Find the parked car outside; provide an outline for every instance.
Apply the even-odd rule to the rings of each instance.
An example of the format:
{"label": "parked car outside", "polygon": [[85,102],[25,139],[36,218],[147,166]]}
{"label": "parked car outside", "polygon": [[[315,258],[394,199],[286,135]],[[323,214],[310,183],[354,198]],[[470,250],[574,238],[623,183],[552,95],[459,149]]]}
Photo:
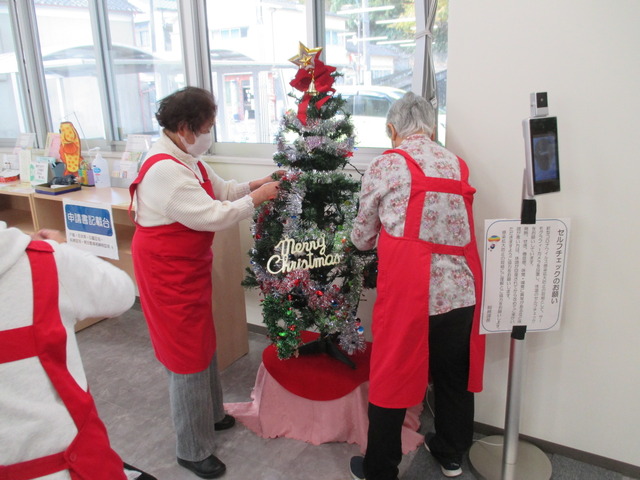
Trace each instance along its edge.
{"label": "parked car outside", "polygon": [[335,92],[347,101],[344,107],[345,113],[350,113],[355,129],[357,147],[372,147],[391,148],[391,143],[386,134],[386,116],[392,103],[401,98],[407,92],[401,89],[383,86],[350,86],[338,85]]}

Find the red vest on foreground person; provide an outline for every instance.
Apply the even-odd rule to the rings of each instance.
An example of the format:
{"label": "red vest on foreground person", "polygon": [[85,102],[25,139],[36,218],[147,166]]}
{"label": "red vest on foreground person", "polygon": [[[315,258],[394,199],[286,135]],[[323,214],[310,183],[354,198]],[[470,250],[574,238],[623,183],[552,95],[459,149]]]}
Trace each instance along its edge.
{"label": "red vest on foreground person", "polygon": [[[198,373],[208,367],[216,350],[216,338],[212,308],[212,265],[213,259],[212,244],[215,232],[194,231],[177,222],[168,225],[149,227],[144,227],[137,224],[132,243],[133,264],[140,295],[140,300],[156,356],[160,362],[172,372],[180,374]],[[171,160],[183,165],[179,160],[167,154],[156,154],[145,161],[136,179],[129,188],[132,201],[137,187],[151,167],[158,161]],[[204,167],[197,163],[203,179],[200,185],[214,199],[213,187]]]}
{"label": "red vest on foreground person", "polygon": [[92,396],[80,387],[67,368],[67,338],[58,307],[58,276],[52,248],[47,242],[32,242],[27,249],[32,275],[34,297],[33,302],[33,325],[0,332],[0,342],[4,347],[0,353],[0,363],[8,363],[37,356],[53,386],[66,407],[78,431],[74,440],[64,451],[14,464],[0,467],[0,478],[8,480],[29,480],[62,471],[68,470],[72,480],[126,480],[121,459],[110,447],[106,429],[98,416]]}
{"label": "red vest on foreground person", "polygon": [[[475,189],[468,184],[468,168],[460,158],[461,180],[427,177],[413,158],[404,150],[394,149],[384,153],[396,153],[404,156],[411,175],[411,189],[403,236],[399,237],[390,236],[382,227],[378,242],[379,261],[377,286],[378,294],[374,307],[372,329],[373,337],[370,382],[370,403],[385,408],[407,408],[422,402],[428,385],[429,357],[429,325],[428,318],[431,257],[432,253],[464,256],[474,277],[476,302],[470,345],[470,367],[468,389],[473,392],[481,392],[485,349],[485,337],[479,334],[482,275],[473,224],[472,203]],[[430,243],[419,238],[421,220],[425,196],[428,191],[461,195],[465,203],[471,234],[470,242],[465,246],[454,246]]]}

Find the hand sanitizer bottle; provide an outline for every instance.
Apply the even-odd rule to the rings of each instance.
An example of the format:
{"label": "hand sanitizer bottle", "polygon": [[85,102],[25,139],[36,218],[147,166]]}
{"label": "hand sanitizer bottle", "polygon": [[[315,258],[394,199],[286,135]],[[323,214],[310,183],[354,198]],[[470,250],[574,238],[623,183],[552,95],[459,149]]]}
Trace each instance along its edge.
{"label": "hand sanitizer bottle", "polygon": [[107,160],[102,157],[99,151],[99,147],[95,147],[89,151],[96,151],[95,157],[92,162],[93,175],[95,183],[95,187],[99,188],[104,187],[110,187],[111,185],[109,167]]}

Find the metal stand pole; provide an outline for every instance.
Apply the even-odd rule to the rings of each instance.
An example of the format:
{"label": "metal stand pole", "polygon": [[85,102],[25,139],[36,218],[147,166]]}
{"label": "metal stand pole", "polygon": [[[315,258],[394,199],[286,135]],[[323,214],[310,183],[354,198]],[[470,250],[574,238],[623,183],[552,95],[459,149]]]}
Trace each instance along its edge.
{"label": "metal stand pole", "polygon": [[503,457],[503,464],[515,464],[518,456],[518,447],[520,416],[520,410],[522,394],[522,383],[520,374],[522,370],[524,346],[526,327],[515,326],[512,328],[508,378],[508,390],[509,394],[507,397],[505,421],[505,439]]}
{"label": "metal stand pole", "polygon": [[506,414],[505,418],[505,437],[499,435],[486,437],[474,443],[469,452],[469,460],[475,475],[484,480],[550,480],[552,472],[551,463],[547,456],[541,450],[529,443],[519,440],[520,407],[522,392],[522,386],[521,377],[526,327],[517,326],[512,329]]}
{"label": "metal stand pole", "polygon": [[[486,437],[474,443],[469,452],[469,460],[475,475],[484,480],[550,480],[552,472],[551,462],[543,452],[532,444],[519,440],[519,432],[522,389],[522,371],[525,342],[526,326],[513,326],[511,336],[505,426],[505,437],[499,435]],[[536,204],[534,199],[528,197],[523,188],[523,197],[521,219],[522,224],[535,224]]]}

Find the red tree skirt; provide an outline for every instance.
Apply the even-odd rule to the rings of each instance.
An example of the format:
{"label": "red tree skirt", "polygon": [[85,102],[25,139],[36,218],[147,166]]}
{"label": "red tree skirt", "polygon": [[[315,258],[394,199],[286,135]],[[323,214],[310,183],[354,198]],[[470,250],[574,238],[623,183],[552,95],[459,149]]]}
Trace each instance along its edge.
{"label": "red tree skirt", "polygon": [[[278,359],[275,345],[268,346],[263,352],[263,362],[270,375],[284,388],[295,395],[312,400],[323,401],[338,399],[346,395],[369,379],[370,353],[370,343],[367,343],[367,349],[363,352],[359,352],[349,357],[356,365],[357,369],[352,369],[347,365],[326,354],[319,354],[303,355],[285,360]],[[304,331],[301,336],[305,344],[319,337],[318,333]]]}

